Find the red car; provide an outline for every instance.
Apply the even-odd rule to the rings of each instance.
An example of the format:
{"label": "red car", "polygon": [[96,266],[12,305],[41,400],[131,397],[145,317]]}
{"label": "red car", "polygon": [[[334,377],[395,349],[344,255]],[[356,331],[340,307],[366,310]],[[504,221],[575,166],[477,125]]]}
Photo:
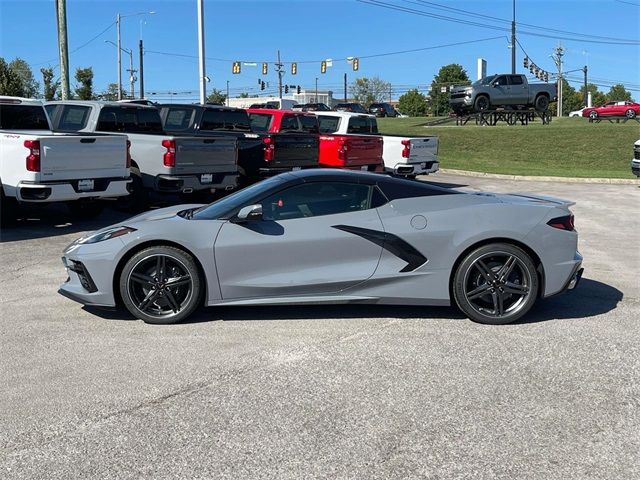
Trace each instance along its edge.
{"label": "red car", "polygon": [[634,118],[638,115],[640,115],[640,103],[636,103],[628,101],[620,101],[616,102],[608,102],[601,106],[597,107],[585,108],[582,112],[582,116],[594,119],[599,117],[612,116],[625,116],[628,118]]}

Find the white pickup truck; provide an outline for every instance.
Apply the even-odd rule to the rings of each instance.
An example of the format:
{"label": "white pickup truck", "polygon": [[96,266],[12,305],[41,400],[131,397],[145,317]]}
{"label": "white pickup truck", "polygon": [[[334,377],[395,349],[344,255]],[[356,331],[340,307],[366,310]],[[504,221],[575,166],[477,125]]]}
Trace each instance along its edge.
{"label": "white pickup truck", "polygon": [[[437,136],[411,136],[379,134],[377,121],[374,115],[343,112],[312,112],[320,118],[320,131],[324,133],[330,131],[336,134],[365,135],[372,135],[381,136],[383,140],[383,151],[382,155],[385,171],[397,175],[412,177],[436,172],[439,168],[438,152],[439,140]],[[335,125],[330,125],[332,119]]]}
{"label": "white pickup truck", "polygon": [[103,204],[93,201],[98,198],[128,196],[127,185],[130,181],[127,145],[127,138],[123,135],[53,133],[42,102],[23,98],[1,96],[0,101],[0,169],[2,208],[4,214],[13,214],[17,203],[69,202],[70,209],[79,215],[90,216],[98,214]]}
{"label": "white pickup truck", "polygon": [[158,109],[152,106],[129,103],[72,100],[47,102],[46,107],[55,131],[92,132],[114,132],[126,134],[131,144],[132,208],[142,208],[146,205],[149,191],[164,193],[192,193],[198,191],[231,190],[237,186],[238,176],[237,155],[238,151],[236,138],[232,136],[201,137],[169,135],[164,131]]}

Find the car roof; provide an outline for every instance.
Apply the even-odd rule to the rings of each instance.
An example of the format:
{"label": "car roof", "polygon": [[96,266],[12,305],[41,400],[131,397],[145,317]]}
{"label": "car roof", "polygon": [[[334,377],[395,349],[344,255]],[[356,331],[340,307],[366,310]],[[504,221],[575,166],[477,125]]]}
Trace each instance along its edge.
{"label": "car roof", "polygon": [[189,108],[203,108],[209,110],[236,111],[241,111],[245,109],[227,106],[211,104],[189,103],[165,103],[163,104],[158,104],[157,107],[160,108],[172,107]]}
{"label": "car roof", "polygon": [[41,106],[44,104],[41,100],[21,97],[13,96],[0,96],[0,103],[5,104],[11,104],[15,105],[20,104],[24,105]]}
{"label": "car roof", "polygon": [[284,114],[299,116],[314,116],[311,114],[306,112],[290,110],[259,108],[248,108],[246,112],[253,113],[263,114],[278,115],[286,115]]}
{"label": "car roof", "polygon": [[79,105],[101,107],[112,107],[144,109],[156,109],[156,105],[145,105],[136,103],[113,101],[91,100],[72,100],[58,100],[45,102],[45,105]]}
{"label": "car roof", "polygon": [[313,112],[309,112],[315,115],[319,115],[337,117],[343,118],[362,117],[368,117],[375,118],[375,116],[367,113],[348,112],[336,111],[315,111]]}

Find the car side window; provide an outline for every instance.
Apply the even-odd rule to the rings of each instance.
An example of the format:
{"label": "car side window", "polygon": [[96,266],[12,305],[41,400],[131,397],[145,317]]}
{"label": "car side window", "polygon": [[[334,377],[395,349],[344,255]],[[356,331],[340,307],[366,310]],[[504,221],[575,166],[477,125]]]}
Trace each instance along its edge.
{"label": "car side window", "polygon": [[494,85],[499,86],[503,86],[507,85],[507,77],[505,76],[498,76],[494,81]]}
{"label": "car side window", "polygon": [[263,218],[267,220],[277,221],[361,211],[372,208],[372,198],[373,188],[369,185],[338,182],[313,182],[294,186],[285,190],[272,195],[262,200]]}
{"label": "car side window", "polygon": [[521,76],[519,75],[511,75],[510,78],[511,84],[514,85],[521,85],[523,84],[523,80]]}

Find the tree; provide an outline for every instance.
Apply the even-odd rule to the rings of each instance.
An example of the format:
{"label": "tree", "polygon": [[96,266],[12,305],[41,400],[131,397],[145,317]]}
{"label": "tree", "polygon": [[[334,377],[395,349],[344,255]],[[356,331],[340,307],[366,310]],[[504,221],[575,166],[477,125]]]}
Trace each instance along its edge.
{"label": "tree", "polygon": [[[118,87],[117,83],[110,83],[107,88],[107,90],[97,95],[97,98],[108,101],[114,101],[118,100]],[[121,98],[126,98],[126,94],[124,90],[125,89],[121,89]]]}
{"label": "tree", "polygon": [[247,92],[243,92],[239,94],[236,98],[249,98],[249,94]]}
{"label": "tree", "polygon": [[43,88],[44,98],[46,101],[50,101],[54,99],[58,90],[60,86],[60,80],[53,81],[54,75],[53,68],[48,67],[46,68],[41,68],[41,72],[43,77]]}
{"label": "tree", "polygon": [[90,100],[94,99],[93,86],[93,75],[92,66],[87,68],[76,68],[75,78],[79,85],[75,87],[75,92],[79,100]]}
{"label": "tree", "polygon": [[213,103],[224,104],[226,100],[226,94],[225,94],[220,90],[214,88],[211,92],[207,97],[206,101],[208,102],[206,103]]}
{"label": "tree", "polygon": [[404,114],[414,117],[417,116],[425,116],[428,108],[426,98],[423,94],[419,93],[417,89],[412,89],[399,97],[398,110]]}
{"label": "tree", "polygon": [[617,84],[612,86],[609,91],[606,95],[608,101],[632,101],[632,97],[630,92],[626,90],[623,84]]}
{"label": "tree", "polygon": [[25,97],[25,89],[21,77],[17,75],[15,71],[9,67],[9,66],[1,56],[0,59],[0,95]]}
{"label": "tree", "polygon": [[[598,106],[602,105],[607,102],[607,98],[605,94],[599,91],[597,85],[588,82],[587,87],[587,92],[590,92],[592,96],[592,106]],[[584,98],[584,84],[579,91]]]}
{"label": "tree", "polygon": [[[578,92],[569,84],[565,78],[563,78],[563,105],[562,112],[563,116],[567,116],[572,111],[578,110],[583,106],[583,95]],[[552,102],[549,107],[549,112],[553,115],[557,115],[557,102]]]}
{"label": "tree", "polygon": [[468,85],[470,81],[467,73],[461,65],[457,64],[449,64],[440,68],[438,74],[434,78],[431,84],[430,95],[432,100],[431,105],[431,113],[435,115],[443,115],[450,111],[448,89],[453,85]]}
{"label": "tree", "polygon": [[9,67],[21,80],[23,87],[23,91],[21,96],[29,98],[34,98],[38,96],[39,92],[39,85],[34,77],[31,69],[27,62],[20,58],[16,58],[8,64]]}
{"label": "tree", "polygon": [[365,77],[355,79],[355,81],[351,84],[350,89],[351,94],[355,101],[367,107],[371,104],[384,101],[389,94],[392,85],[376,76],[370,79]]}

